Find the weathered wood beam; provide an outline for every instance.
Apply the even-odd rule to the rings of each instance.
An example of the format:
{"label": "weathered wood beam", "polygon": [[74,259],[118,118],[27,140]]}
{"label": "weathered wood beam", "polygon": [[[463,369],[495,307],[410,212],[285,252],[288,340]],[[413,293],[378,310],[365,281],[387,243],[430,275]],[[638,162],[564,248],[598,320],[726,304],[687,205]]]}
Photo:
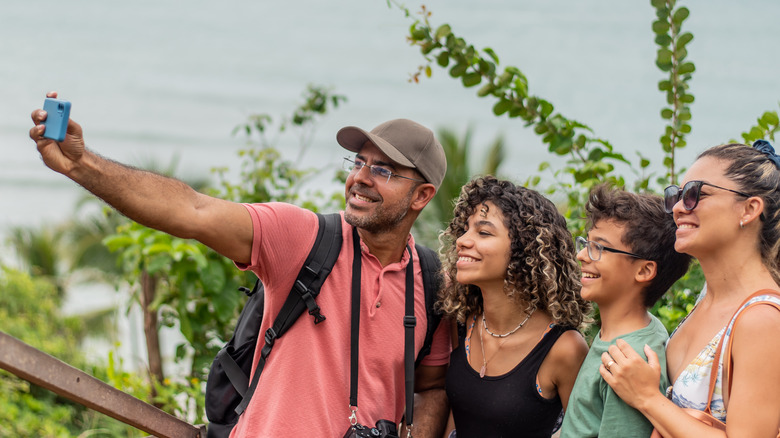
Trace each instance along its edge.
{"label": "weathered wood beam", "polygon": [[206,438],[205,426],[194,426],[171,415],[147,403],[117,389],[96,378],[28,345],[0,330],[0,367],[26,380],[82,405],[116,419],[124,423],[161,438]]}

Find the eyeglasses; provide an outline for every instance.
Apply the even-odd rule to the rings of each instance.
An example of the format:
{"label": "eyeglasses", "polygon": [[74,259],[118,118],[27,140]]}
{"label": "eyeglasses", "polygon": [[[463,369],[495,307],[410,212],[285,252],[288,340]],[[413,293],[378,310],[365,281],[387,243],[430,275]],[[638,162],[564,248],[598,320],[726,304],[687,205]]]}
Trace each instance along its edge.
{"label": "eyeglasses", "polygon": [[597,242],[587,240],[582,237],[576,237],[577,250],[579,253],[582,249],[587,248],[587,254],[592,261],[599,261],[601,258],[603,250],[604,251],[626,255],[640,259],[645,259],[645,257],[632,253],[608,247],[605,246]]}
{"label": "eyeglasses", "polygon": [[387,183],[389,183],[391,177],[403,178],[414,181],[425,183],[427,181],[408,177],[394,173],[388,169],[377,165],[370,165],[359,159],[354,160],[344,157],[343,168],[351,173],[357,173],[366,166],[370,170],[370,174],[378,180],[383,180]]}
{"label": "eyeglasses", "polygon": [[675,185],[671,185],[665,188],[664,193],[664,208],[667,213],[672,213],[675,204],[682,199],[683,205],[686,211],[691,211],[695,209],[699,201],[701,193],[701,187],[705,185],[731,192],[744,197],[751,197],[751,195],[738,191],[722,187],[702,181],[690,181],[681,188]]}

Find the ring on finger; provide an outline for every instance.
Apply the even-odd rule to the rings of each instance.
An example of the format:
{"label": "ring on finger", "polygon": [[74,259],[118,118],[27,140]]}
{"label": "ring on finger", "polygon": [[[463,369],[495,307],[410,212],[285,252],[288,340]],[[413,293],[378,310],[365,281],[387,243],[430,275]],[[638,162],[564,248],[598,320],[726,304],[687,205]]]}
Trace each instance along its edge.
{"label": "ring on finger", "polygon": [[605,367],[607,370],[607,371],[611,372],[611,366],[615,364],[616,362],[614,360],[610,360],[605,366]]}

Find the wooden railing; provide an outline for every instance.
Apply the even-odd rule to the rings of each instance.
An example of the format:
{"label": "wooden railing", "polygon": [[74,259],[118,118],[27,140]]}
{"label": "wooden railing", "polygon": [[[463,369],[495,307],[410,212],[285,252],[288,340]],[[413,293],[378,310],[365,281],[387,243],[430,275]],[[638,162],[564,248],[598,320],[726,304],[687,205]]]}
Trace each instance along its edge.
{"label": "wooden railing", "polygon": [[55,358],[36,349],[5,333],[0,330],[0,367],[23,379],[49,390],[61,396],[160,438],[206,438],[206,429],[204,425],[195,426],[179,419],[147,403],[121,391]]}

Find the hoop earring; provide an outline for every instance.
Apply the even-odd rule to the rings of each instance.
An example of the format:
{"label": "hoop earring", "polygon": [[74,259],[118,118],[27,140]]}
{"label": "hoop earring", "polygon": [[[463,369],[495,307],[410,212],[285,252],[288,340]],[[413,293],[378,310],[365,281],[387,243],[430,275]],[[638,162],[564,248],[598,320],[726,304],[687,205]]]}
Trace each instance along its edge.
{"label": "hoop earring", "polygon": [[744,224],[742,220],[740,220],[739,223],[740,229],[744,229]]}

